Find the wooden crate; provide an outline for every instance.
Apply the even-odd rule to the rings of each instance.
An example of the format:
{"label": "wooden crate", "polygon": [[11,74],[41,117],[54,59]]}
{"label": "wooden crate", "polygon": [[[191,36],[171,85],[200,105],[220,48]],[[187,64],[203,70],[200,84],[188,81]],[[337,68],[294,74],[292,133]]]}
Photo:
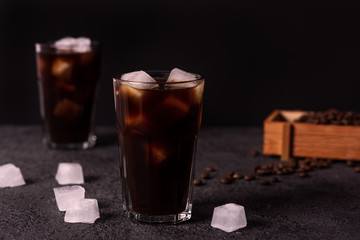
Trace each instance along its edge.
{"label": "wooden crate", "polygon": [[263,154],[270,155],[280,155],[282,160],[286,161],[291,157],[310,157],[343,160],[355,160],[360,161],[360,126],[325,125],[293,122],[307,112],[301,111],[275,110],[264,120],[263,139]]}

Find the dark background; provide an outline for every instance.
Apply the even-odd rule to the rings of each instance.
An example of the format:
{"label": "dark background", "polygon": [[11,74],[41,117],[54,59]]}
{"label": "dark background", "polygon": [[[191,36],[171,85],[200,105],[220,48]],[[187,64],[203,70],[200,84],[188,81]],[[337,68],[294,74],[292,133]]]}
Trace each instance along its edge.
{"label": "dark background", "polygon": [[206,79],[203,118],[203,126],[221,125],[260,125],[265,117],[274,109],[326,110],[331,107],[343,110],[360,110],[359,92],[360,88],[360,59],[359,2],[355,0],[330,2],[318,0],[310,1],[267,0],[177,1],[156,0],[152,1],[139,0],[113,1],[58,0],[52,1],[0,0],[0,124],[40,124],[37,84],[35,68],[34,43],[69,36],[85,36],[101,41],[103,46],[101,83],[98,98],[96,117],[96,124],[114,125],[112,82],[111,77],[116,74],[141,69],[170,69],[177,67],[203,75]]}

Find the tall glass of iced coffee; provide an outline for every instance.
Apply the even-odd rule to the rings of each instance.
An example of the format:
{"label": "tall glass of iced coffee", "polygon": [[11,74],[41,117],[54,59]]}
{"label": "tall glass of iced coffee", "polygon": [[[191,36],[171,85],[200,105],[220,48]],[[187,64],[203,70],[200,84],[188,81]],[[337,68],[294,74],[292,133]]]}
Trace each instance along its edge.
{"label": "tall glass of iced coffee", "polygon": [[138,71],[125,74],[118,78],[113,78],[116,117],[119,142],[119,148],[122,188],[123,207],[133,220],[151,223],[177,223],[191,218],[192,204],[192,184],[194,172],[196,143],[201,121],[204,80],[200,75],[188,73],[177,68],[170,71]]}
{"label": "tall glass of iced coffee", "polygon": [[100,53],[99,44],[87,38],[75,38],[67,37],[60,40],[53,42],[35,44],[38,82],[40,99],[40,109],[42,118],[44,123],[43,140],[50,148],[75,149],[87,149],[93,147],[96,142],[96,137],[93,132],[95,104],[97,89],[99,80],[100,64]]}

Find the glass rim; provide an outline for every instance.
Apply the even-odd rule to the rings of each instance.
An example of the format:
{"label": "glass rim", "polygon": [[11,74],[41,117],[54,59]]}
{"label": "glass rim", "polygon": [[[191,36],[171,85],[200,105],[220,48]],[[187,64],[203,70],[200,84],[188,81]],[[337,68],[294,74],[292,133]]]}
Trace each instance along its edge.
{"label": "glass rim", "polygon": [[[125,80],[120,78],[126,73],[122,74],[117,74],[113,77],[113,81],[124,82],[122,83],[138,84],[138,85],[142,84],[153,85],[157,85],[159,84],[158,81],[154,82],[149,82],[137,81]],[[198,82],[205,81],[205,80],[201,75],[194,73],[190,73],[192,74],[196,77],[195,78],[181,81],[171,82],[164,81],[164,84],[167,85],[174,85],[187,83],[192,82]],[[151,76],[155,78],[157,78],[153,76],[157,74],[161,74],[164,76],[163,77],[167,78],[170,73],[170,71],[168,70],[143,70]]]}

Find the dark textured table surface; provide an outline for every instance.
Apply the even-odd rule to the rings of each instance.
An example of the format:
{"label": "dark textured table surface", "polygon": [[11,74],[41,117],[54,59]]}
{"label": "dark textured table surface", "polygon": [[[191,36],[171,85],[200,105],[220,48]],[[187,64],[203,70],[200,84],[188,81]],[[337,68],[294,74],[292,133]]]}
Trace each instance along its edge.
{"label": "dark textured table surface", "polygon": [[[117,141],[114,128],[108,127],[97,127],[98,145],[91,151],[71,151],[49,150],[40,141],[40,126],[0,126],[0,165],[11,162],[20,168],[27,184],[23,186],[0,189],[0,239],[359,239],[360,231],[360,175],[343,162],[334,162],[330,168],[313,170],[308,178],[299,178],[296,173],[280,177],[280,182],[266,186],[259,184],[260,177],[253,181],[237,180],[228,186],[219,182],[220,177],[225,176],[229,169],[246,174],[251,173],[255,164],[276,163],[280,160],[275,157],[251,156],[251,151],[255,149],[262,150],[262,128],[203,128],[199,134],[196,171],[197,178],[206,166],[213,166],[216,170],[203,186],[195,186],[194,191],[193,214],[192,220],[176,225],[150,225],[131,222],[121,208],[119,171]],[[101,217],[93,224],[73,224],[64,222],[64,212],[58,211],[52,189],[59,186],[54,178],[59,162],[78,162],[82,165],[85,177],[86,197],[98,199]],[[245,206],[248,227],[229,233],[210,227],[214,207],[232,202]]]}

